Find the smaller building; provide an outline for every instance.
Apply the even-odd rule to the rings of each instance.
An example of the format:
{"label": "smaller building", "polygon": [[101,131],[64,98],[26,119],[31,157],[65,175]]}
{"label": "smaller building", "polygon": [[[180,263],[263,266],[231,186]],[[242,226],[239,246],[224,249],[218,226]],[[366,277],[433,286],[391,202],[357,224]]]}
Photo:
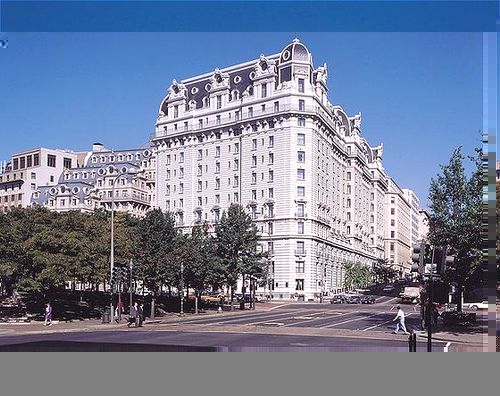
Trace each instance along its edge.
{"label": "smaller building", "polygon": [[138,149],[120,150],[111,150],[97,142],[86,155],[82,167],[66,168],[60,175],[56,185],[39,187],[33,194],[32,203],[60,212],[75,210],[91,212],[99,208],[111,210],[128,212],[137,217],[143,217],[155,202],[156,161],[153,149],[147,147]]}
{"label": "smaller building", "polygon": [[426,241],[428,237],[429,227],[429,219],[430,217],[428,212],[424,209],[420,209],[419,212],[419,229],[418,233],[419,233],[418,241]]}
{"label": "smaller building", "polygon": [[0,211],[6,212],[9,208],[16,207],[26,207],[31,204],[32,196],[34,192],[41,188],[48,188],[57,184],[61,174],[66,169],[77,168],[83,165],[84,157],[85,153],[79,153],[67,150],[40,148],[34,149],[14,154],[11,159],[2,163],[0,167]]}

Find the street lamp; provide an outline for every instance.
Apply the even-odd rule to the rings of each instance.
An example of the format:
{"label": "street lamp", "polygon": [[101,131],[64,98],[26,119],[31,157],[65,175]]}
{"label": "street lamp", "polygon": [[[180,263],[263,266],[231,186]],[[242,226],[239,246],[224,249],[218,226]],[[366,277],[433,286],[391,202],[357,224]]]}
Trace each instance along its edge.
{"label": "street lamp", "polygon": [[114,267],[114,213],[115,207],[114,203],[115,195],[115,187],[116,181],[119,177],[127,174],[132,175],[136,175],[143,172],[132,168],[125,171],[127,172],[119,173],[113,177],[112,182],[111,207],[111,230],[110,253],[110,288],[111,300],[110,304],[111,314],[110,312],[111,323],[115,322],[114,321],[113,300],[113,288],[111,280],[112,280]]}

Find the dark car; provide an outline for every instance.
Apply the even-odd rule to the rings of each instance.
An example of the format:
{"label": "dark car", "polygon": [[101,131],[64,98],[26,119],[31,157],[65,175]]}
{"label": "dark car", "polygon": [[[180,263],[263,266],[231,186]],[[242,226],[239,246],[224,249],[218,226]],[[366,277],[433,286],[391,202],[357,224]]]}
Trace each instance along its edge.
{"label": "dark car", "polygon": [[361,303],[366,304],[373,304],[377,301],[376,300],[374,296],[366,295],[361,298]]}
{"label": "dark car", "polygon": [[350,295],[347,301],[348,304],[359,304],[363,301],[361,301],[361,297],[356,295]]}
{"label": "dark car", "polygon": [[330,301],[331,304],[341,304],[345,302],[345,296],[338,294],[332,297]]}

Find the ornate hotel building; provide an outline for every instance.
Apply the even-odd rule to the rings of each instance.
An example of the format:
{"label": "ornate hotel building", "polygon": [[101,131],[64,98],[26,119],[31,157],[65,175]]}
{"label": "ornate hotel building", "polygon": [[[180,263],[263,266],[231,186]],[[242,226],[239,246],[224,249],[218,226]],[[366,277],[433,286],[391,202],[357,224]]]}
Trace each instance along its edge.
{"label": "ornate hotel building", "polygon": [[156,160],[153,149],[149,148],[121,150],[113,150],[106,148],[101,143],[95,143],[91,152],[85,153],[81,166],[67,167],[61,171],[56,184],[49,186],[39,186],[32,194],[31,203],[46,207],[52,210],[60,212],[75,210],[90,212],[99,208],[111,210],[128,212],[134,216],[141,217],[150,209],[155,199]]}
{"label": "ornate hotel building", "polygon": [[153,143],[157,150],[156,203],[162,210],[175,212],[177,227],[187,229],[198,222],[218,222],[223,211],[233,203],[241,204],[249,211],[262,236],[263,249],[269,251],[271,272],[267,290],[276,298],[313,299],[342,289],[345,262],[359,262],[370,265],[384,256],[384,224],[385,197],[390,183],[382,165],[382,146],[372,147],[362,135],[360,114],[351,116],[328,99],[327,65],[315,68],[309,50],[296,39],[279,53],[259,58],[180,81],[173,80],[160,106]]}

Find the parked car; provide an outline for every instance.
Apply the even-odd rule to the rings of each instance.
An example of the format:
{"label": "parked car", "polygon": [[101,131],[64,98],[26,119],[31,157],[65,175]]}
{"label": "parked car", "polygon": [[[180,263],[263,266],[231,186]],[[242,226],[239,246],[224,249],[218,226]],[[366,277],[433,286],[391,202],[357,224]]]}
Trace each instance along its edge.
{"label": "parked car", "polygon": [[388,285],[384,286],[384,287],[382,291],[385,293],[393,293],[395,291],[395,287],[392,285]]}
{"label": "parked car", "polygon": [[361,304],[361,296],[356,295],[352,295],[348,298],[347,303],[350,304]]}
{"label": "parked car", "polygon": [[332,297],[330,301],[331,304],[341,304],[345,302],[346,300],[344,295],[338,294]]}
{"label": "parked car", "polygon": [[467,302],[466,307],[471,309],[473,310],[484,309],[488,309],[488,302],[486,299],[485,301],[468,303]]}
{"label": "parked car", "polygon": [[366,304],[374,304],[376,301],[375,297],[370,295],[366,295],[361,297],[361,303]]}

